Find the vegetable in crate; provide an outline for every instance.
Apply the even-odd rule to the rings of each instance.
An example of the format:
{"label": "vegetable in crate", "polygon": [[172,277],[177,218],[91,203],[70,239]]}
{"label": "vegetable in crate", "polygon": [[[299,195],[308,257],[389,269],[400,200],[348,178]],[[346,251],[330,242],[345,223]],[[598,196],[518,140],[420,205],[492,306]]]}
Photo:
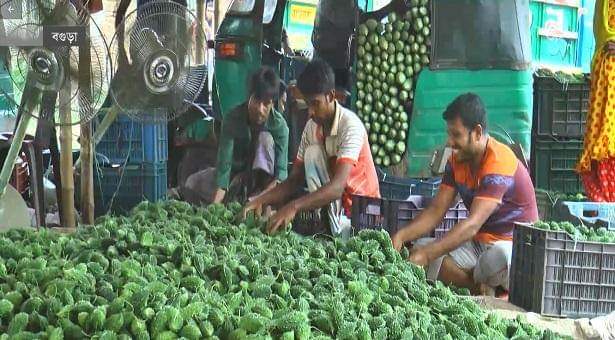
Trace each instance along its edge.
{"label": "vegetable in crate", "polygon": [[[483,311],[473,301],[457,295],[441,284],[428,285],[421,268],[411,265],[392,249],[388,234],[380,231],[364,231],[346,242],[303,238],[291,232],[268,237],[255,226],[237,225],[225,217],[232,212],[220,204],[206,209],[193,207],[180,202],[141,203],[128,217],[102,217],[95,226],[80,229],[73,235],[62,235],[47,231],[14,231],[0,235],[0,262],[7,268],[1,284],[3,297],[0,301],[0,331],[10,338],[78,339],[83,338],[118,339],[217,339],[256,338],[321,339],[344,338],[378,339],[411,337],[426,338],[432,333],[444,338],[505,338],[515,334],[532,338],[560,339],[558,335],[540,331],[521,319],[505,320]],[[90,272],[88,262],[108,262],[102,269]],[[385,259],[377,266],[372,265],[371,259],[377,254]],[[119,250],[106,255],[108,247],[115,247]]]}
{"label": "vegetable in crate", "polygon": [[538,221],[533,226],[537,228],[550,231],[565,232],[569,234],[574,240],[606,243],[615,243],[615,232],[607,229],[603,227],[595,229],[582,226],[575,226],[569,222],[556,222],[552,221],[550,222]]}
{"label": "vegetable in crate", "polygon": [[376,165],[387,167],[401,162],[406,150],[406,140],[416,81],[422,68],[429,64],[430,35],[430,22],[428,0],[409,1],[406,13],[390,13],[383,24],[371,18],[357,27],[357,48],[356,79],[357,97],[355,104],[359,116],[368,130],[372,153]]}

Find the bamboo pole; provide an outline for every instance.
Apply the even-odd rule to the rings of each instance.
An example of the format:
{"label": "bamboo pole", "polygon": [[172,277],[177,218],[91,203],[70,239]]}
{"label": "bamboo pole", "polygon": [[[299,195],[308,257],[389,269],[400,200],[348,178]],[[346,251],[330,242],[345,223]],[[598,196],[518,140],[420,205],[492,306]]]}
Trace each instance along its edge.
{"label": "bamboo pole", "polygon": [[197,33],[196,38],[196,60],[197,64],[203,64],[205,60],[205,41],[204,30],[202,26],[207,24],[205,20],[205,0],[197,0],[197,18],[198,22],[195,28]]}
{"label": "bamboo pole", "polygon": [[70,82],[65,82],[59,93],[59,118],[61,123],[60,132],[60,170],[62,181],[62,204],[63,208],[61,212],[63,215],[63,227],[70,229],[76,228],[74,193],[75,188],[73,174],[72,147],[72,133],[71,116],[72,112],[70,103],[71,99],[71,89]]}
{"label": "bamboo pole", "polygon": [[92,150],[91,135],[92,135],[91,122],[81,124],[81,150],[80,154],[83,159],[83,166],[80,175],[80,182],[81,190],[80,194],[81,200],[81,211],[83,223],[91,225],[94,223],[94,210],[95,206],[94,197],[94,187],[93,164],[94,159]]}
{"label": "bamboo pole", "polygon": [[[118,116],[120,108],[114,104],[107,112],[104,117],[100,124],[99,123],[92,137],[91,141],[93,148],[99,143],[104,135],[108,129]],[[75,168],[80,168],[82,160],[81,155],[75,163]]]}
{"label": "bamboo pole", "polygon": [[[81,213],[83,223],[90,225],[94,224],[94,211],[95,207],[94,196],[94,186],[93,165],[94,161],[92,139],[92,124],[89,120],[81,124],[81,144],[80,158],[83,158],[83,166],[80,175],[80,183]],[[90,45],[89,35],[86,35],[85,40],[79,47],[80,52],[79,63],[79,88],[83,95],[79,97],[80,110],[87,112],[92,110],[91,90]],[[89,22],[86,22],[86,32],[89,32]]]}

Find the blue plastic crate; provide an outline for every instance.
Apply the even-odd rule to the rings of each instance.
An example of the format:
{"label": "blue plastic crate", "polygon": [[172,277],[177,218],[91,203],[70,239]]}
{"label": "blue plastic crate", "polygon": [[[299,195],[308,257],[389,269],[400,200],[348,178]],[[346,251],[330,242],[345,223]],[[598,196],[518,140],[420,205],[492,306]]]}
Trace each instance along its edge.
{"label": "blue plastic crate", "polygon": [[110,210],[116,213],[123,213],[127,212],[142,201],[157,201],[165,198],[167,189],[167,162],[163,162],[154,164],[146,163],[143,164],[101,168],[95,175],[95,191],[97,214],[103,214]]}
{"label": "blue plastic crate", "polygon": [[442,181],[441,178],[434,178],[430,179],[420,180],[417,184],[416,189],[416,194],[419,195],[429,197],[435,197],[439,189],[440,185]]}
{"label": "blue plastic crate", "polygon": [[116,120],[109,128],[96,147],[96,152],[106,156],[112,164],[123,164],[126,162],[134,164],[167,162],[168,158],[168,131],[166,123],[143,123],[131,120],[128,116],[120,115]]}
{"label": "blue plastic crate", "polygon": [[433,197],[437,194],[441,182],[441,178],[422,179],[412,178],[406,178],[389,175],[378,168],[378,173],[380,192],[382,198],[398,200],[406,200],[414,195],[419,195],[429,197]]}
{"label": "blue plastic crate", "polygon": [[378,173],[380,194],[382,198],[404,200],[411,196],[414,192],[419,180],[415,179],[398,177],[389,175],[379,170]]}
{"label": "blue plastic crate", "polygon": [[584,223],[588,223],[597,226],[603,226],[609,228],[607,229],[615,230],[615,203],[582,202],[574,202],[564,201],[559,204],[559,219],[567,220],[574,223],[579,223],[579,220]]}

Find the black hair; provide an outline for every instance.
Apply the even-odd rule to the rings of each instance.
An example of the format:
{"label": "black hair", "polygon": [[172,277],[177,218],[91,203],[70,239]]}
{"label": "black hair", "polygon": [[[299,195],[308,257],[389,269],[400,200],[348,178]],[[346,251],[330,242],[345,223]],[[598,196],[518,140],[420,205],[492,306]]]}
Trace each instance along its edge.
{"label": "black hair", "polygon": [[465,127],[471,130],[477,125],[480,124],[483,130],[487,131],[487,120],[485,107],[480,97],[474,93],[467,93],[457,97],[446,109],[443,114],[443,120],[450,121],[459,117]]}
{"label": "black hair", "polygon": [[275,99],[278,97],[280,86],[280,80],[278,76],[271,67],[263,66],[254,72],[250,77],[248,86],[249,94],[260,100],[266,100]]}
{"label": "black hair", "polygon": [[336,85],[335,82],[335,75],[333,70],[327,62],[321,59],[315,59],[309,63],[299,77],[297,81],[297,85],[302,94],[310,96],[315,95],[326,94],[334,90]]}

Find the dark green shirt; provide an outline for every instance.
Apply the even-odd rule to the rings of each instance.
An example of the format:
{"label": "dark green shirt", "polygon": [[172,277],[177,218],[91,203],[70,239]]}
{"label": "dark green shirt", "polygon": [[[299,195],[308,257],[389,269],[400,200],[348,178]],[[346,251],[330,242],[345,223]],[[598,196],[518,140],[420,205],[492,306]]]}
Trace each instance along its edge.
{"label": "dark green shirt", "polygon": [[[253,158],[251,154],[258,136],[253,136],[249,125],[247,103],[238,106],[227,114],[223,119],[221,136],[219,142],[217,161],[217,184],[219,188],[228,189],[231,177],[231,175],[249,169],[252,165]],[[271,132],[274,142],[275,154],[275,178],[280,181],[286,180],[287,175],[289,130],[285,118],[276,110],[272,109],[267,121],[265,122],[263,130]]]}

